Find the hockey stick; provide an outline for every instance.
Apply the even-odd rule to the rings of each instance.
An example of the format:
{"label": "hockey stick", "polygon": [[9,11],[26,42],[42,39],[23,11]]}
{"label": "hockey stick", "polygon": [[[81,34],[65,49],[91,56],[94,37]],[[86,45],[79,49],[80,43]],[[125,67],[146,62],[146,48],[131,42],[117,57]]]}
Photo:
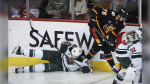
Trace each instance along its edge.
{"label": "hockey stick", "polygon": [[105,39],[106,38],[102,35],[101,34],[95,27],[94,28],[99,35],[103,38],[109,46],[113,46],[115,45],[111,45],[107,40],[108,39]]}
{"label": "hockey stick", "polygon": [[64,53],[61,51],[59,50],[61,49],[59,49],[46,39],[41,35],[38,33],[38,30],[35,30],[32,25],[31,23],[31,19],[30,21],[30,26],[33,32],[35,32],[41,37],[45,40],[49,42],[51,46],[55,47],[56,49],[62,53],[70,60],[81,68],[81,66],[77,63]]}

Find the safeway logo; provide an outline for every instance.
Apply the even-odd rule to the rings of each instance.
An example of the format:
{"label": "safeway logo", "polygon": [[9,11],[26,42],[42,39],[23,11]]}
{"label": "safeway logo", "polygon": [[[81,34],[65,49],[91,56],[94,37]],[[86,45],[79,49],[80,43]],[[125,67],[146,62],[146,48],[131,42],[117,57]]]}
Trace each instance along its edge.
{"label": "safeway logo", "polygon": [[[70,32],[66,31],[54,31],[54,36],[53,34],[54,38],[54,42],[56,43],[52,43],[51,38],[48,32],[47,31],[46,29],[45,34],[43,34],[43,37],[41,43],[39,40],[36,36],[33,35],[34,31],[30,31],[30,37],[36,41],[36,43],[35,44],[31,43],[29,43],[29,46],[32,47],[39,47],[37,46],[42,47],[44,46],[42,45],[48,45],[52,48],[53,47],[49,44],[51,43],[57,47],[58,47],[57,44],[58,46],[57,41],[62,38],[58,38],[58,35],[65,34],[66,41],[67,39],[69,42],[73,42],[75,40],[73,39],[77,39],[77,42],[79,43],[75,43],[79,45],[79,47],[82,47],[84,42],[88,50],[91,43],[92,45],[91,39],[92,41],[92,35],[90,34],[91,35],[87,38],[90,39],[88,41],[86,36],[84,32],[82,36],[80,34],[80,37],[78,32],[76,32],[68,31]],[[75,35],[76,38],[70,38],[69,39],[69,35]],[[48,41],[45,41],[46,38]]]}

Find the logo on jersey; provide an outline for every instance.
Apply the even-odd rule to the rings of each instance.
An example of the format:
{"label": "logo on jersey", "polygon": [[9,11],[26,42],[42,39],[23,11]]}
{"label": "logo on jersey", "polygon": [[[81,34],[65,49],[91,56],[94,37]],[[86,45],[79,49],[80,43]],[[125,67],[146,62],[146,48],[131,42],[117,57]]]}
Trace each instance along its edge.
{"label": "logo on jersey", "polygon": [[115,30],[116,27],[112,27],[114,26],[112,24],[108,26],[108,24],[107,24],[103,26],[103,28],[106,34],[107,34],[112,31]]}
{"label": "logo on jersey", "polygon": [[49,52],[48,54],[47,52],[47,56],[50,56]]}

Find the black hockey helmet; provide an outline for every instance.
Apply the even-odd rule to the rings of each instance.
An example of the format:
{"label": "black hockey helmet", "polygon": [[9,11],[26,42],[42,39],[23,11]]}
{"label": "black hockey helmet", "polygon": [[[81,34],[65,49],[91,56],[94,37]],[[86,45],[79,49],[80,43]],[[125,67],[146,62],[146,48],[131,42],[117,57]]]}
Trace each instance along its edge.
{"label": "black hockey helmet", "polygon": [[123,17],[127,18],[128,14],[127,10],[125,8],[121,7],[122,8],[118,8],[117,13],[122,17]]}

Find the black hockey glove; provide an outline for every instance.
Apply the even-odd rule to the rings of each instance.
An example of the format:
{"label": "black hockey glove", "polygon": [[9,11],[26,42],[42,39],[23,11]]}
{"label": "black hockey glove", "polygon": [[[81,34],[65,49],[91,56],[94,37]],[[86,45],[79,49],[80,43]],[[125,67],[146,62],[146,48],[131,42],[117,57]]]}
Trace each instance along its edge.
{"label": "black hockey glove", "polygon": [[90,27],[91,28],[93,28],[95,26],[96,22],[96,16],[97,16],[94,11],[91,11],[90,14],[90,20],[88,24]]}
{"label": "black hockey glove", "polygon": [[114,52],[116,48],[116,44],[115,39],[111,38],[108,39],[108,40],[111,46],[110,47],[111,51]]}
{"label": "black hockey glove", "polygon": [[94,22],[94,19],[93,19],[89,21],[88,25],[91,29],[92,28],[95,26],[96,22],[95,23],[96,19]]}

